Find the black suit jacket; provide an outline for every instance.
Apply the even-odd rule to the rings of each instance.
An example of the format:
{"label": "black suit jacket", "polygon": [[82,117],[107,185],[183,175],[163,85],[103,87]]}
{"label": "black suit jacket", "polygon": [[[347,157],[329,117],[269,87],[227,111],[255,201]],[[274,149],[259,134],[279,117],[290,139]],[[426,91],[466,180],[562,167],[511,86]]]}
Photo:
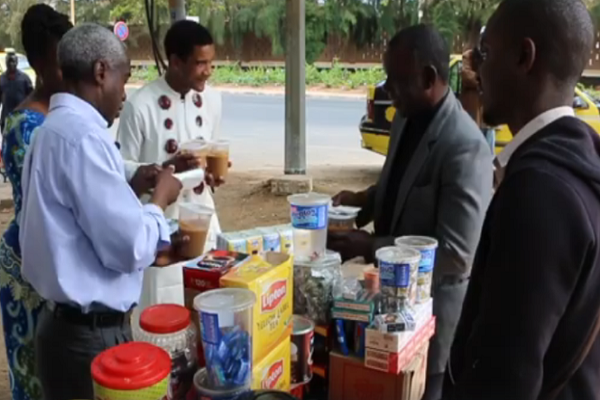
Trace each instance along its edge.
{"label": "black suit jacket", "polygon": [[549,394],[559,387],[557,400],[600,400],[600,340],[595,338],[591,350],[579,367],[575,362],[589,341],[600,310],[600,139],[589,126],[575,118],[565,117],[547,126],[527,140],[512,156],[507,166],[504,178],[494,197],[487,213],[446,375],[444,400],[551,400]]}

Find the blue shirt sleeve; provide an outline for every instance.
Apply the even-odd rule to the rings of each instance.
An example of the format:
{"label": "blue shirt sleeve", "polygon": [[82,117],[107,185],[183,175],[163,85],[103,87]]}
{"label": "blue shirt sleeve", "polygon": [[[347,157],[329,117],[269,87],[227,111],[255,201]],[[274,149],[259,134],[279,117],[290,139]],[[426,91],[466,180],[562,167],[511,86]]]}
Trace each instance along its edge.
{"label": "blue shirt sleeve", "polygon": [[77,222],[88,238],[102,263],[106,268],[125,273],[141,270],[153,264],[158,249],[170,242],[169,228],[161,208],[151,204],[143,206],[133,192],[122,173],[123,168],[119,153],[114,146],[110,147],[97,137],[90,136],[82,139],[71,154],[66,186],[70,192],[71,205]]}

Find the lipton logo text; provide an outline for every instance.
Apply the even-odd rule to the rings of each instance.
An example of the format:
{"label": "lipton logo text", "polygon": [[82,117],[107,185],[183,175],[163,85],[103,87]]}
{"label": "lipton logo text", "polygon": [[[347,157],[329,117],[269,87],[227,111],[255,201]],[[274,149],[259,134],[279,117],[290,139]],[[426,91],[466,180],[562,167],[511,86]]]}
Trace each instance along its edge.
{"label": "lipton logo text", "polygon": [[283,359],[282,359],[272,364],[267,373],[265,377],[261,383],[261,389],[275,389],[278,382],[283,375]]}
{"label": "lipton logo text", "polygon": [[281,280],[273,283],[271,285],[261,296],[261,312],[270,311],[274,310],[281,302],[287,293],[287,280]]}

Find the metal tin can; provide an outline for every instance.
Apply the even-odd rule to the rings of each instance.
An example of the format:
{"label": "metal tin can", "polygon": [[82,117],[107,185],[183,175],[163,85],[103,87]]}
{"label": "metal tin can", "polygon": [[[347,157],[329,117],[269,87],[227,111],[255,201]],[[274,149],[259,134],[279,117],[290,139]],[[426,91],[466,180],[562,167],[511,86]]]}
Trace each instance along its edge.
{"label": "metal tin can", "polygon": [[293,321],[291,348],[291,380],[292,384],[298,384],[305,383],[311,380],[312,376],[312,357],[314,346],[314,333],[315,325],[311,320],[294,314]]}

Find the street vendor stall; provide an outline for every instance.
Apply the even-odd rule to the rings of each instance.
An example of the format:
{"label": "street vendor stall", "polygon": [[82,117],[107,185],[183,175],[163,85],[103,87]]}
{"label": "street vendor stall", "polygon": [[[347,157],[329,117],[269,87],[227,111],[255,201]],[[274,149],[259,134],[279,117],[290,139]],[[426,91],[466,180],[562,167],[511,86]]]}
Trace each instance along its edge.
{"label": "street vendor stall", "polygon": [[[326,249],[327,230],[353,229],[354,210],[332,208],[329,196],[313,193],[290,196],[291,225],[255,228],[247,231],[224,233],[217,239],[217,248],[181,264],[180,304],[157,304],[142,310],[134,324],[134,342],[112,348],[98,356],[93,366],[95,388],[104,400],[149,399],[190,400],[195,399],[222,400],[226,399],[281,398],[348,400],[368,398],[373,399],[420,400],[424,389],[428,342],[436,328],[429,288],[437,243],[434,238],[404,237],[377,252],[375,266],[356,259],[343,265],[339,254]],[[208,219],[201,209],[180,212],[187,224],[204,224]]]}

